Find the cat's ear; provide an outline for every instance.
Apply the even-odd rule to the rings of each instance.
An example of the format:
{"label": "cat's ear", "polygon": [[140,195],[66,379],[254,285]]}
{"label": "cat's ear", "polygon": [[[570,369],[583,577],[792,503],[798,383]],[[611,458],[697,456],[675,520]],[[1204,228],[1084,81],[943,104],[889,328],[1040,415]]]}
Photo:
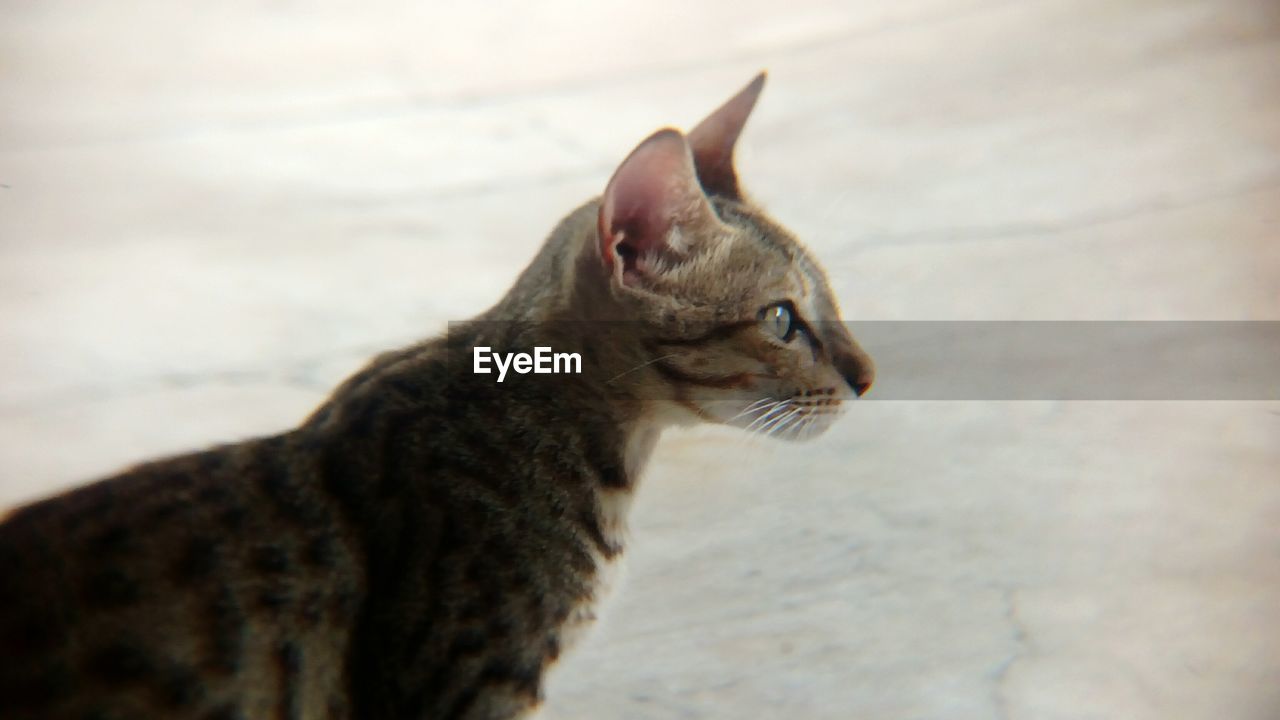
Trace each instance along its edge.
{"label": "cat's ear", "polygon": [[762,71],[745,87],[723,105],[697,125],[688,135],[699,180],[708,194],[718,195],[737,200],[741,200],[741,193],[733,163],[734,146],[756,102],[765,82],[766,74]]}
{"label": "cat's ear", "polygon": [[600,249],[606,268],[626,285],[634,284],[650,274],[658,273],[683,261],[697,244],[725,229],[698,182],[689,146],[681,133],[669,128],[658,131],[636,147],[615,172],[602,196],[598,218]]}

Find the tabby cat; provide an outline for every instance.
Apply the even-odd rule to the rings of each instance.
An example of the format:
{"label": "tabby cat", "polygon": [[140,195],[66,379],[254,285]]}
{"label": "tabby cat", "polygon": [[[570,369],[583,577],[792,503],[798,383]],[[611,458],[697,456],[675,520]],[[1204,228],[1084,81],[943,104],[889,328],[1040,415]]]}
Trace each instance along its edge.
{"label": "tabby cat", "polygon": [[[450,326],[447,335],[380,356],[348,380],[300,427],[280,434],[150,463],[15,512],[0,529],[0,718],[369,719],[522,718],[540,706],[544,672],[588,625],[623,551],[628,506],[659,433],[670,426],[708,420],[789,438],[811,437],[828,427],[844,402],[868,390],[873,365],[839,321],[835,301],[818,263],[795,239],[743,195],[733,167],[734,145],[763,85],[763,73],[687,135],[666,128],[645,139],[620,165],[602,194],[566,216],[504,298],[476,319]],[[474,371],[475,347],[500,355],[544,347],[581,356],[581,374],[482,374]]]}

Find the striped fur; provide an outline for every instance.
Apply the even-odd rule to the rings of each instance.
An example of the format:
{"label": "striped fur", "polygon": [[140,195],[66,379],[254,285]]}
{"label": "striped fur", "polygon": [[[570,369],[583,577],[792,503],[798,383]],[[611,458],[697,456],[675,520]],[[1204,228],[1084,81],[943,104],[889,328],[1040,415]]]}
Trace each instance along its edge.
{"label": "striped fur", "polygon": [[[733,145],[759,90],[760,78],[691,133],[692,149],[675,130],[657,135],[666,168],[686,174],[670,184],[698,197],[675,199],[703,208],[667,235],[638,244],[636,230],[668,221],[660,207],[644,216],[649,225],[609,225],[600,199],[589,202],[564,219],[503,300],[474,320],[453,325],[447,335],[380,356],[346,382],[300,426],[277,435],[157,461],[16,511],[0,528],[0,717],[79,720],[164,717],[196,720],[421,719],[493,720],[523,716],[540,706],[544,673],[592,625],[600,600],[620,570],[629,504],[661,430],[692,421],[721,422],[784,438],[816,435],[871,379],[871,364],[840,323],[822,271],[803,247],[742,196],[730,163]],[[582,375],[510,375],[502,385],[471,371],[471,350],[480,345],[505,354],[545,346],[583,356]],[[783,342],[761,325],[761,309],[784,300],[796,309],[797,337]],[[661,244],[678,235],[679,253]]]}

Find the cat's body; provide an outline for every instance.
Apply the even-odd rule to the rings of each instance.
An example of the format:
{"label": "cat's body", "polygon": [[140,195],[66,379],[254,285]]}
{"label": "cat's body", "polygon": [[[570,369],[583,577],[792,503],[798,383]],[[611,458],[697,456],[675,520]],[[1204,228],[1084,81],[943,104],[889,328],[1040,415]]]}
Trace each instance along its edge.
{"label": "cat's body", "polygon": [[[379,357],[340,387],[301,427],[284,434],[140,466],[121,475],[17,511],[0,529],[0,717],[43,718],[505,718],[522,716],[540,703],[543,672],[586,628],[621,558],[626,511],[642,468],[663,426],[700,419],[803,434],[828,423],[840,399],[866,390],[871,366],[836,319],[821,273],[799,245],[739,196],[731,163],[732,145],[759,90],[759,80],[691,133],[692,150],[674,130],[656,134],[627,159],[604,194],[566,217],[504,300],[476,320],[454,325],[446,336]],[[582,355],[581,375],[508,375],[503,383],[471,369],[473,347],[513,353],[541,346]],[[753,296],[765,290],[787,300],[785,328],[780,305]],[[808,346],[795,350],[796,333],[807,333]],[[737,271],[746,285],[724,280]]]}

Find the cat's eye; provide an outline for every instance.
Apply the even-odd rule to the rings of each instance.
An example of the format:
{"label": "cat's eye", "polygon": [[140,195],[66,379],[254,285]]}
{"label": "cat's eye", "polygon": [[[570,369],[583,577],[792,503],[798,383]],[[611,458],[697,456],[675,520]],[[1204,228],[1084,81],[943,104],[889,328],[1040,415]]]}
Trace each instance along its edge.
{"label": "cat's eye", "polygon": [[763,330],[767,333],[785,342],[789,342],[794,338],[797,328],[797,324],[794,317],[794,313],[789,303],[776,303],[763,308],[760,313],[760,320]]}

